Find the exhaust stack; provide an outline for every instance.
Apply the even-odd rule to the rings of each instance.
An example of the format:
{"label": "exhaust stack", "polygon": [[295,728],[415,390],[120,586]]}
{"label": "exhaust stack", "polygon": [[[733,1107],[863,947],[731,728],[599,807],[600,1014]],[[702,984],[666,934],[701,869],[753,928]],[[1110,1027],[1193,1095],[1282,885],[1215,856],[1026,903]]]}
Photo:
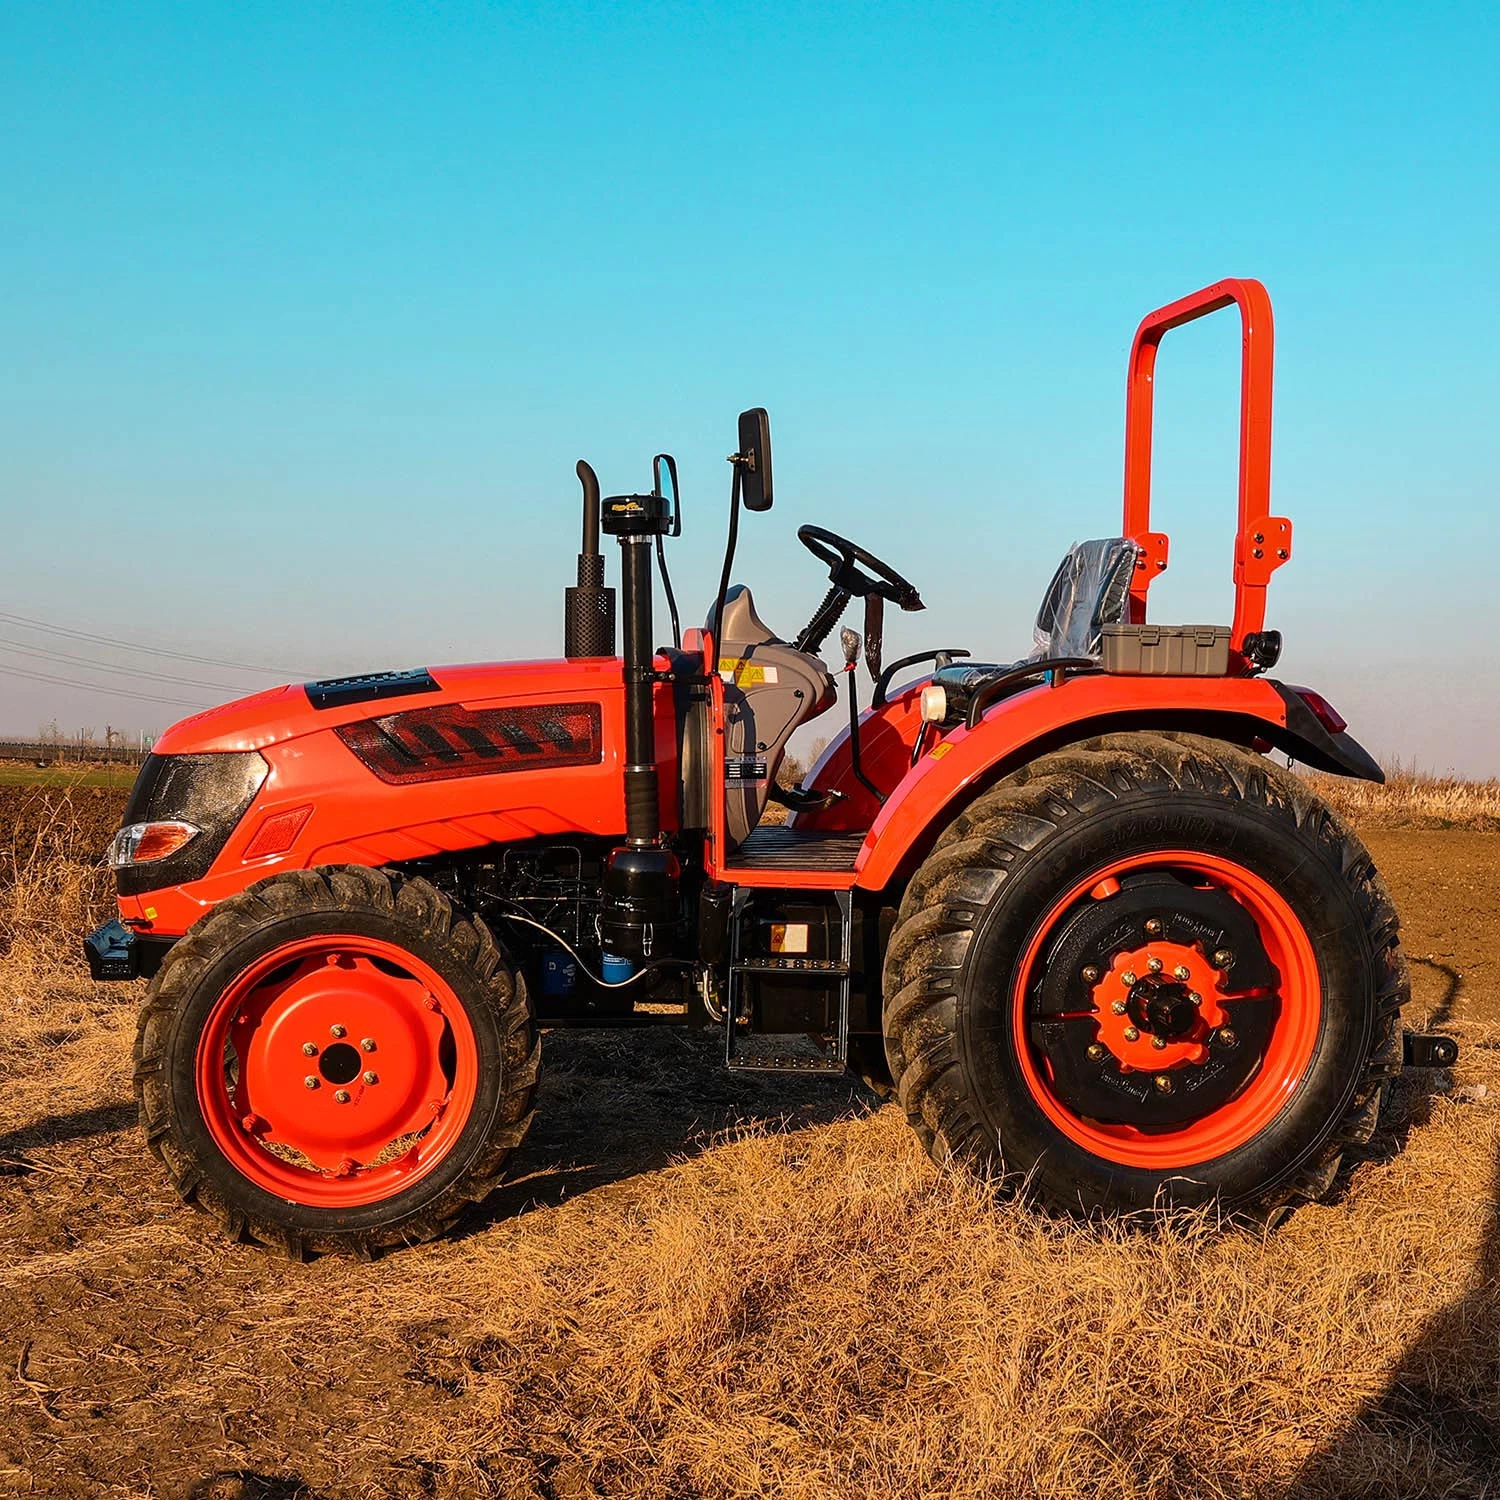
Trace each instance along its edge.
{"label": "exhaust stack", "polygon": [[604,586],[604,559],[600,552],[600,489],[596,473],[586,461],[579,460],[576,469],[583,491],[582,549],[577,557],[577,585],[565,590],[564,650],[566,658],[609,657],[615,656],[615,591]]}

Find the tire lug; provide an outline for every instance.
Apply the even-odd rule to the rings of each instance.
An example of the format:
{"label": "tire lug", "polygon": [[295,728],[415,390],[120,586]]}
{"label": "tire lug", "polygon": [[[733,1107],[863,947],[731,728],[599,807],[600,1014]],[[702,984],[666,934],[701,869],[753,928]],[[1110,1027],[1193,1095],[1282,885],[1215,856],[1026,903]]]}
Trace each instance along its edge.
{"label": "tire lug", "polygon": [[1190,977],[1190,970],[1185,966],[1179,965],[1173,970],[1174,978],[1180,981],[1187,981]]}
{"label": "tire lug", "polygon": [[1091,985],[1097,983],[1101,976],[1101,971],[1096,967],[1091,965],[1083,968],[1081,976],[1084,982]]}
{"label": "tire lug", "polygon": [[1139,1040],[1140,1032],[1133,1024],[1125,1028],[1123,1033],[1126,1040],[1132,1042]]}
{"label": "tire lug", "polygon": [[1094,1043],[1089,1046],[1087,1050],[1087,1054],[1090,1060],[1097,1062],[1102,1061],[1106,1054],[1106,1049],[1101,1043]]}
{"label": "tire lug", "polygon": [[347,1028],[339,1024],[335,1024],[330,1027],[330,1034],[335,1038],[342,1038],[347,1035]]}
{"label": "tire lug", "polygon": [[372,1071],[365,1071],[363,1074],[363,1082],[367,1085],[374,1085],[378,1083],[378,1075]]}
{"label": "tire lug", "polygon": [[318,1052],[318,1048],[313,1042],[309,1041],[304,1043],[301,1050],[305,1056],[311,1057],[316,1056]]}
{"label": "tire lug", "polygon": [[319,1086],[319,1079],[314,1075],[307,1075],[304,1079],[304,1086],[310,1090],[316,1090]]}
{"label": "tire lug", "polygon": [[338,1089],[335,1094],[335,1098],[338,1103],[344,1104],[350,1102],[351,1096],[347,1090],[343,1089]]}
{"label": "tire lug", "polygon": [[1159,1074],[1154,1077],[1154,1085],[1157,1091],[1164,1094],[1170,1094],[1174,1087],[1172,1079],[1167,1074]]}
{"label": "tire lug", "polygon": [[366,1052],[372,1052],[376,1050],[376,1044],[373,1038],[366,1037],[360,1043],[361,1049]]}
{"label": "tire lug", "polygon": [[1127,1002],[1123,1000],[1117,1000],[1112,1003],[1111,1008],[1112,1013],[1116,1015],[1124,1015],[1127,1011]]}

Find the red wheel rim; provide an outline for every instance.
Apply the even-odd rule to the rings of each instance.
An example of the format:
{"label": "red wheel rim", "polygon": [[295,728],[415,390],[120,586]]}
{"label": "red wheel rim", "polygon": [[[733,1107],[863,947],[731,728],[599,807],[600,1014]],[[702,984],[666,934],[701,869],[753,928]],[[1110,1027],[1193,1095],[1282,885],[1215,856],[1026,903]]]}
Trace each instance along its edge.
{"label": "red wheel rim", "polygon": [[[1316,958],[1309,936],[1286,900],[1266,880],[1232,860],[1192,851],[1168,850],[1121,858],[1090,873],[1048,909],[1024,953],[1012,997],[1012,1037],[1028,1089],[1043,1113],[1063,1134],[1095,1155],[1122,1165],[1157,1171],[1179,1169],[1216,1158],[1245,1145],[1267,1127],[1297,1091],[1313,1055],[1321,1025],[1322,994]],[[1269,1044],[1257,1071],[1227,1104],[1181,1126],[1148,1130],[1129,1125],[1100,1122],[1074,1112],[1053,1087],[1050,1066],[1030,1043],[1025,1000],[1037,976],[1040,953],[1064,916],[1082,899],[1111,900],[1123,876],[1165,867],[1227,893],[1249,913],[1278,978],[1275,994],[1263,1003],[1280,1004]],[[1118,956],[1110,971],[1102,975],[1094,994],[1102,1001],[1120,992],[1120,973],[1150,957],[1183,965],[1206,997],[1205,1016],[1210,1026],[1219,1020],[1218,1003],[1227,993],[1209,955],[1176,944],[1148,942]],[[1126,1066],[1170,1073],[1201,1062],[1199,1044],[1186,1040],[1154,1052],[1144,1039],[1125,1040],[1126,1019],[1113,1017],[1107,1003],[1098,1004],[1098,1040]]]}
{"label": "red wheel rim", "polygon": [[468,1018],[451,987],[430,966],[395,944],[361,936],[334,934],[306,938],[275,949],[239,974],[218,999],[205,1025],[196,1056],[196,1089],[202,1117],[217,1147],[242,1176],[274,1196],[311,1207],[350,1208],[391,1198],[433,1170],[452,1149],[470,1116],[477,1093],[478,1047]]}

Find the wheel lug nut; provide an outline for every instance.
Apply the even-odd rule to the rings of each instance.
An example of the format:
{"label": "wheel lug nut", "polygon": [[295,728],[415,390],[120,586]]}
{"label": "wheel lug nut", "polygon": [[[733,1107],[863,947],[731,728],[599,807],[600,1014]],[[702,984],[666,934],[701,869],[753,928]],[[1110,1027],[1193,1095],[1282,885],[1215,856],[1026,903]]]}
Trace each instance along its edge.
{"label": "wheel lug nut", "polygon": [[378,1075],[372,1071],[365,1071],[363,1074],[363,1082],[367,1085],[374,1085],[378,1083]]}
{"label": "wheel lug nut", "polygon": [[1219,969],[1226,969],[1232,966],[1234,961],[1234,955],[1232,951],[1227,949],[1222,949],[1215,952],[1212,960],[1215,967]]}
{"label": "wheel lug nut", "polygon": [[1127,1011],[1127,1003],[1123,1000],[1117,1000],[1112,1003],[1111,1008],[1113,1014],[1118,1015],[1124,1015]]}
{"label": "wheel lug nut", "polygon": [[1139,1040],[1140,1032],[1134,1025],[1125,1027],[1123,1035],[1127,1041],[1132,1042]]}
{"label": "wheel lug nut", "polygon": [[1082,978],[1085,983],[1090,984],[1097,983],[1101,976],[1100,971],[1097,967],[1091,965],[1086,967],[1082,971]]}
{"label": "wheel lug nut", "polygon": [[317,1077],[313,1075],[307,1075],[304,1079],[304,1085],[308,1090],[316,1090],[319,1086],[319,1081]]}
{"label": "wheel lug nut", "polygon": [[1222,1027],[1217,1034],[1217,1039],[1224,1047],[1233,1048],[1237,1045],[1238,1039],[1236,1034],[1230,1027]]}
{"label": "wheel lug nut", "polygon": [[1106,1049],[1101,1043],[1094,1043],[1089,1046],[1087,1050],[1087,1054],[1090,1060],[1097,1062],[1102,1061],[1106,1054]]}
{"label": "wheel lug nut", "polygon": [[1154,1085],[1158,1092],[1165,1094],[1171,1093],[1174,1087],[1172,1079],[1167,1074],[1155,1075],[1154,1081]]}
{"label": "wheel lug nut", "polygon": [[1190,976],[1190,971],[1186,966],[1178,965],[1173,972],[1176,979],[1180,981],[1186,981]]}
{"label": "wheel lug nut", "polygon": [[368,1037],[363,1039],[360,1044],[362,1050],[368,1053],[376,1050],[376,1044],[374,1039]]}
{"label": "wheel lug nut", "polygon": [[330,1034],[335,1038],[342,1038],[348,1033],[343,1025],[335,1024],[330,1027]]}
{"label": "wheel lug nut", "polygon": [[1149,918],[1145,924],[1145,930],[1147,934],[1154,937],[1161,936],[1164,930],[1162,921],[1158,918]]}
{"label": "wheel lug nut", "polygon": [[1163,967],[1162,960],[1153,957],[1148,959],[1147,966],[1149,972],[1153,973],[1160,973]]}
{"label": "wheel lug nut", "polygon": [[1189,1001],[1196,1006],[1202,1004],[1202,994],[1196,991],[1190,991],[1188,997]]}
{"label": "wheel lug nut", "polygon": [[1128,986],[1133,986],[1137,981],[1137,974],[1132,970],[1126,970],[1121,976],[1122,982]]}
{"label": "wheel lug nut", "polygon": [[342,1104],[350,1102],[351,1095],[346,1089],[338,1089],[335,1094],[336,1101]]}
{"label": "wheel lug nut", "polygon": [[316,1056],[318,1051],[317,1045],[309,1041],[304,1043],[302,1047],[303,1054],[309,1057]]}
{"label": "wheel lug nut", "polygon": [[1158,1035],[1152,1037],[1152,1047],[1158,1050],[1164,1050],[1167,1044],[1166,1039]]}

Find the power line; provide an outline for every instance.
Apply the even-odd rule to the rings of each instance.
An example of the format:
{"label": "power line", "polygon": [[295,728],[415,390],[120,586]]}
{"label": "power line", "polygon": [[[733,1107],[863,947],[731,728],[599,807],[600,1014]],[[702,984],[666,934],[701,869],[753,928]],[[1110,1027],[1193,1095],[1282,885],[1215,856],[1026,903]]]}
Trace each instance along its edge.
{"label": "power line", "polygon": [[203,688],[237,696],[245,691],[240,686],[182,678],[173,674],[166,674],[50,651],[39,647],[29,646],[0,635],[0,653],[10,651],[59,663],[176,685]]}
{"label": "power line", "polygon": [[0,664],[0,674],[34,680],[157,704],[181,706],[200,711],[207,706],[201,700],[193,701],[134,692],[124,689],[92,684]]}
{"label": "power line", "polygon": [[202,664],[226,667],[241,671],[279,676],[289,680],[300,680],[306,674],[286,668],[263,666],[208,657],[130,642],[122,639],[90,633],[0,611],[0,620],[22,625],[45,632],[114,647],[118,649],[165,657]]}

